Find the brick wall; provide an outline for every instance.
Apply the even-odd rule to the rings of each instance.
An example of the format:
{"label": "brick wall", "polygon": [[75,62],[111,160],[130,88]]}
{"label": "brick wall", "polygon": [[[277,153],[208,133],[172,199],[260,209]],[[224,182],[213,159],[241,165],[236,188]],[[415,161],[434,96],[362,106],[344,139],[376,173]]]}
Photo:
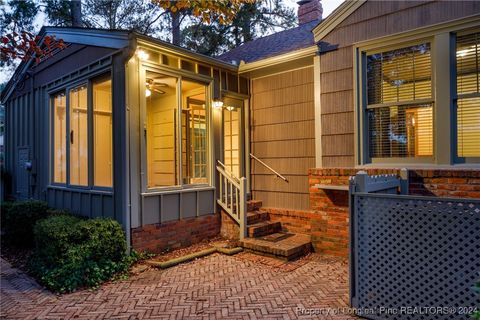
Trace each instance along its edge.
{"label": "brick wall", "polygon": [[228,214],[222,209],[221,210],[220,214],[221,218],[221,222],[220,235],[225,238],[227,239],[234,240],[239,240],[239,234],[240,232],[238,223]]}
{"label": "brick wall", "polygon": [[212,238],[219,235],[220,229],[220,214],[214,214],[193,218],[184,219],[157,224],[152,224],[132,229],[131,234],[132,248],[138,251],[146,251],[155,253],[159,253],[168,250],[176,249],[188,246],[199,242],[206,239]]}
{"label": "brick wall", "polygon": [[289,209],[264,207],[261,209],[267,211],[269,216],[269,220],[273,222],[281,222],[282,227],[283,231],[295,233],[307,234],[311,234],[311,221],[316,217],[316,213],[312,211],[305,211]]}
{"label": "brick wall", "polygon": [[[348,185],[349,176],[355,175],[358,169],[313,169],[309,170],[310,207],[317,215],[311,222],[312,243],[316,252],[345,256],[348,255],[349,232],[348,191],[329,190],[316,188],[315,184]],[[409,170],[409,193],[413,195],[424,195],[446,197],[480,198],[480,170],[433,170],[423,169],[421,170]],[[366,169],[369,175],[399,173],[400,169]]]}

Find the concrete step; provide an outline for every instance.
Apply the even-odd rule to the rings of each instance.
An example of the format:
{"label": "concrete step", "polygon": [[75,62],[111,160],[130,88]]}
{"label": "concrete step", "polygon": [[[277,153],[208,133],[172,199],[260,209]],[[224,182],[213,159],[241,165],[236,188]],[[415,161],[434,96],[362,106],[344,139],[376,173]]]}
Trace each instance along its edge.
{"label": "concrete step", "polygon": [[262,221],[251,225],[248,225],[247,228],[248,236],[251,237],[258,237],[267,235],[281,231],[281,223],[279,222]]}
{"label": "concrete step", "polygon": [[311,238],[309,235],[299,234],[288,234],[287,236],[283,237],[276,235],[274,240],[266,240],[269,238],[246,238],[241,241],[241,245],[247,250],[252,252],[285,260],[294,260],[310,252],[311,250]]}
{"label": "concrete step", "polygon": [[248,200],[247,203],[247,211],[255,211],[261,208],[262,206],[262,201],[260,200]]}
{"label": "concrete step", "polygon": [[268,220],[268,212],[261,210],[257,210],[255,211],[247,212],[247,225],[250,225]]}

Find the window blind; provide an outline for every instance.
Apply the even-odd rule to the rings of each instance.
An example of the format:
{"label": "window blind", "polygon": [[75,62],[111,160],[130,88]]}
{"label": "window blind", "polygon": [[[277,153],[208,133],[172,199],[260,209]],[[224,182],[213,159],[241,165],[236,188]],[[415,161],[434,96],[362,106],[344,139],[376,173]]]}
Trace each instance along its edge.
{"label": "window blind", "polygon": [[431,65],[430,44],[426,43],[405,48],[374,54],[367,56],[367,88],[368,104],[373,105],[394,102],[402,102],[430,98],[432,97],[431,84]]}
{"label": "window blind", "polygon": [[457,150],[458,157],[480,157],[480,74],[479,69],[480,33],[475,33],[457,37],[456,53],[457,75]]}
{"label": "window blind", "polygon": [[433,139],[432,104],[426,104],[424,105],[414,105],[396,106],[375,108],[368,111],[369,133],[369,153],[371,158],[410,157],[432,156],[433,152]]}
{"label": "window blind", "polygon": [[369,148],[369,154],[371,158],[413,157],[433,156],[433,107],[431,81],[431,66],[430,43],[426,43],[375,54],[367,55],[367,109]]}

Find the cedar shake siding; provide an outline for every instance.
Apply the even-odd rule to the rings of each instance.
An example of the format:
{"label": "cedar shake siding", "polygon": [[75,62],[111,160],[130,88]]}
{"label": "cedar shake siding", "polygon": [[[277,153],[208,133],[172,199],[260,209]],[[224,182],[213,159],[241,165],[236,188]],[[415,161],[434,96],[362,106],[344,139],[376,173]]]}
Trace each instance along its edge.
{"label": "cedar shake siding", "polygon": [[354,131],[354,97],[353,44],[358,42],[399,33],[480,13],[480,2],[476,1],[367,1],[343,21],[320,41],[325,45],[337,49],[320,54],[320,62],[321,102],[322,167],[353,167],[355,163],[354,154],[355,150]]}
{"label": "cedar shake siding", "polygon": [[251,111],[251,152],[288,179],[289,184],[277,177],[255,160],[251,160],[251,186],[253,198],[263,200],[263,207],[291,208],[304,210],[309,208],[308,179],[308,169],[315,166],[315,143],[314,120],[313,68],[309,67],[255,79],[252,80]]}

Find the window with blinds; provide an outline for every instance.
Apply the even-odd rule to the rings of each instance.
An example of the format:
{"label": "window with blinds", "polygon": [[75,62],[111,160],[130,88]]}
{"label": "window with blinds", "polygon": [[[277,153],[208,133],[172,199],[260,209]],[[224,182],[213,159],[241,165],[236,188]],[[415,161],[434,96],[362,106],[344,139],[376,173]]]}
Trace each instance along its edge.
{"label": "window with blinds", "polygon": [[457,81],[457,153],[459,157],[480,157],[480,65],[479,57],[480,45],[480,33],[475,33],[457,37],[456,54],[457,73],[456,77]]}
{"label": "window with blinds", "polygon": [[422,43],[414,46],[378,53],[367,55],[367,110],[369,145],[369,157],[374,158],[412,157],[433,156],[433,106],[431,76],[432,78],[431,56],[430,43]]}

